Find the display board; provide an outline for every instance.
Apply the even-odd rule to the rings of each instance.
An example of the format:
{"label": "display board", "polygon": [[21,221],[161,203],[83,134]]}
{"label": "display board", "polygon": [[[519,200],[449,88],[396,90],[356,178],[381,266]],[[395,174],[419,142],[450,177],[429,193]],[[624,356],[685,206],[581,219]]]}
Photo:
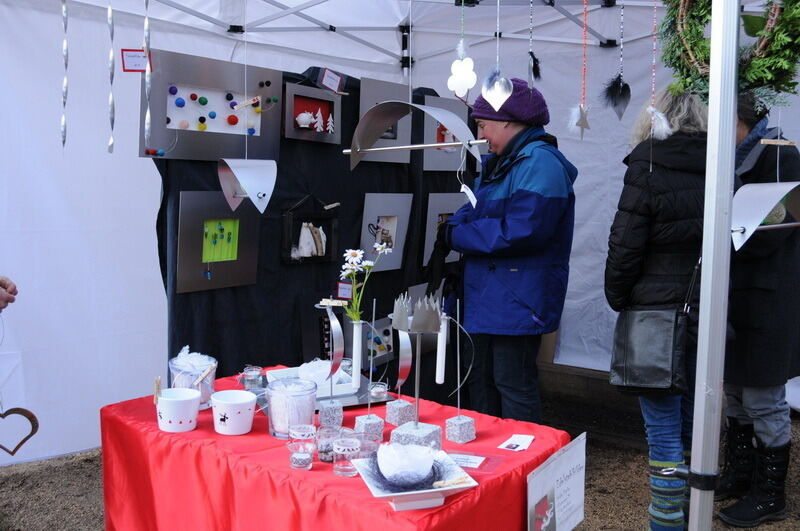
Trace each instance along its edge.
{"label": "display board", "polygon": [[378,255],[373,248],[376,243],[383,244],[392,249],[391,253],[381,256],[374,268],[375,272],[402,268],[403,257],[410,216],[413,194],[384,194],[366,193],[364,200],[364,213],[362,221],[361,238],[361,247],[365,252],[364,259],[375,261]]}
{"label": "display board", "polygon": [[256,272],[259,241],[258,236],[259,213],[251,203],[243,204],[233,213],[220,192],[182,191],[180,195],[180,206],[178,236],[177,281],[176,293],[181,293],[252,284],[256,282]]}
{"label": "display board", "polygon": [[[217,160],[221,158],[237,158],[278,159],[280,134],[282,74],[278,71],[151,48],[151,77],[150,98],[148,103],[144,74],[142,78],[140,113],[139,155],[172,159],[197,160]],[[148,107],[150,115],[150,142],[146,142],[145,126]]]}
{"label": "display board", "polygon": [[[360,118],[370,109],[377,104],[385,101],[394,100],[404,101],[408,99],[408,86],[406,85],[368,78],[361,78],[361,85],[359,114]],[[374,148],[406,145],[410,144],[412,116],[410,114],[402,118],[386,131],[384,135],[373,144]],[[410,163],[410,150],[389,151],[365,154],[362,160],[366,161],[400,163]]]}
{"label": "display board", "polygon": [[[423,162],[423,170],[428,171],[458,171],[462,166],[462,147],[441,147],[433,149],[424,149]],[[449,129],[426,112],[424,126],[424,143],[433,143],[455,142],[459,140]],[[431,96],[425,96],[425,106],[442,108],[453,113],[466,123],[468,118],[468,107],[461,100]]]}

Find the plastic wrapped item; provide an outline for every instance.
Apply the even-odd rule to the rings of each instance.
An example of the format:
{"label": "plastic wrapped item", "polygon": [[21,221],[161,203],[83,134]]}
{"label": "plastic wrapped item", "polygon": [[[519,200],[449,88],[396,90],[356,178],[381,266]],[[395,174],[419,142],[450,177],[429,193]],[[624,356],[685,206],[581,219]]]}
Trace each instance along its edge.
{"label": "plastic wrapped item", "polygon": [[169,365],[172,387],[177,388],[192,388],[194,383],[204,372],[209,371],[196,388],[201,392],[200,410],[211,407],[210,398],[214,391],[214,385],[217,360],[210,356],[195,352],[189,352],[190,348],[187,344],[181,350],[177,356],[169,360]]}
{"label": "plastic wrapped item", "polygon": [[[331,362],[328,360],[315,359],[299,366],[298,371],[298,377],[302,379],[314,381],[320,389],[324,385],[328,385],[327,378],[331,368]],[[348,383],[351,381],[351,377],[340,367],[334,375],[333,380],[333,384]]]}
{"label": "plastic wrapped item", "polygon": [[419,483],[430,475],[433,467],[435,451],[427,446],[395,444],[390,443],[381,445],[377,452],[377,463],[381,473],[389,483],[398,486],[414,485]]}

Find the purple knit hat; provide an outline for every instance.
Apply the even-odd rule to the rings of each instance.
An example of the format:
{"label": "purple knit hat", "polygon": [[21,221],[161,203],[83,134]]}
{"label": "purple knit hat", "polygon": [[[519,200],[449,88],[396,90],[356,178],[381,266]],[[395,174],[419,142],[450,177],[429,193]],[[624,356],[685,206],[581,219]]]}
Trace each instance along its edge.
{"label": "purple knit hat", "polygon": [[481,119],[497,121],[506,121],[519,122],[535,126],[543,126],[550,122],[548,107],[543,96],[536,88],[529,88],[526,81],[518,78],[511,78],[513,90],[509,98],[504,102],[499,111],[495,110],[480,94],[476,99],[472,107],[472,119]]}

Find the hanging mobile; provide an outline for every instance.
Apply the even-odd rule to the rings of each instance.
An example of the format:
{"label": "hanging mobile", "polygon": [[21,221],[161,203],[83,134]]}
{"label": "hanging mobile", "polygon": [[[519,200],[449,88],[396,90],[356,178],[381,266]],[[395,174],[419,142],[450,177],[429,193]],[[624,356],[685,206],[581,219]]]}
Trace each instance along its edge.
{"label": "hanging mobile", "polygon": [[630,86],[624,81],[623,70],[624,30],[624,4],[620,4],[620,20],[619,45],[620,49],[619,66],[619,70],[617,75],[607,83],[603,94],[606,107],[612,108],[620,121],[631,99]]}
{"label": "hanging mobile", "polygon": [[506,100],[511,96],[513,89],[511,82],[500,74],[500,57],[499,52],[501,32],[500,31],[500,0],[498,0],[496,14],[496,63],[493,72],[484,80],[481,93],[483,97],[491,106],[495,111],[499,111]]}
{"label": "hanging mobile", "polygon": [[107,12],[107,22],[109,31],[110,45],[108,60],[109,78],[110,84],[109,89],[108,110],[110,126],[110,134],[107,147],[108,153],[113,153],[114,149],[114,140],[113,136],[115,117],[115,106],[113,93],[113,89],[115,69],[114,34],[114,25],[113,10],[109,1]]}
{"label": "hanging mobile", "polygon": [[68,93],[68,42],[67,38],[68,20],[68,11],[67,0],[62,0],[62,21],[64,33],[64,38],[62,44],[62,54],[64,65],[64,76],[62,84],[62,113],[60,129],[61,134],[62,148],[66,147],[65,146],[67,134],[66,115],[66,108]]}
{"label": "hanging mobile", "polygon": [[587,66],[587,53],[588,37],[587,33],[588,23],[588,0],[583,0],[582,37],[582,56],[581,85],[580,104],[573,111],[571,115],[570,126],[573,128],[579,128],[581,140],[583,140],[585,130],[590,128],[588,121],[588,108],[586,104],[586,88]]}
{"label": "hanging mobile", "polygon": [[[648,110],[651,116],[651,131],[650,140],[657,139],[659,140],[667,138],[672,133],[670,124],[665,115],[655,107],[656,91],[656,75],[657,53],[658,31],[658,9],[656,4],[653,4],[652,46],[651,69],[651,86],[650,103]],[[652,171],[652,157],[649,163]]]}

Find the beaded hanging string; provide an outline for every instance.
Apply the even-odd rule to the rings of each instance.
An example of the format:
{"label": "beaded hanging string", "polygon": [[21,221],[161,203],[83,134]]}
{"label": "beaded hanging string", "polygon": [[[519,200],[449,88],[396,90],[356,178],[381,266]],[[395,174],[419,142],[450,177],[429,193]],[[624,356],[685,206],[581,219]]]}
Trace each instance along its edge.
{"label": "beaded hanging string", "polygon": [[67,131],[66,114],[66,108],[68,93],[68,41],[67,37],[68,21],[68,11],[67,0],[62,0],[62,20],[64,36],[62,44],[62,54],[64,65],[64,75],[62,85],[62,115],[60,125],[60,129],[62,145],[62,149],[65,147]]}
{"label": "beaded hanging string", "polygon": [[[244,9],[242,27],[244,30],[243,36],[244,42],[244,68],[243,66],[244,74],[244,101],[247,102],[249,101],[247,93],[248,84],[247,83],[248,51],[248,40],[246,24],[247,12],[247,0],[244,1]],[[249,127],[248,120],[245,119],[245,124],[246,130],[244,135],[245,141],[245,160],[249,159],[248,158],[249,134]],[[245,107],[245,115],[251,108],[249,105]]]}
{"label": "beaded hanging string", "polygon": [[588,0],[583,0],[582,29],[582,59],[581,82],[581,88],[580,103],[581,107],[585,109],[586,105],[586,88],[587,66],[588,33]]}
{"label": "beaded hanging string", "polygon": [[114,152],[114,138],[113,136],[115,117],[115,108],[113,90],[115,67],[114,38],[114,22],[113,11],[110,0],[107,11],[107,21],[109,32],[110,44],[108,60],[109,80],[110,84],[109,89],[108,110],[110,129],[110,134],[107,149],[109,154]]}
{"label": "beaded hanging string", "polygon": [[580,102],[577,108],[573,108],[570,119],[570,124],[571,128],[579,128],[581,140],[583,139],[585,130],[590,129],[588,121],[588,111],[586,103],[586,82],[588,69],[587,62],[588,40],[588,0],[583,0],[582,35],[582,56],[581,77]]}
{"label": "beaded hanging string", "polygon": [[657,110],[655,106],[656,84],[656,71],[657,51],[658,33],[657,10],[657,6],[654,2],[653,6],[652,45],[651,72],[651,85],[650,106],[651,122],[649,143],[650,151],[649,169],[652,173],[653,159],[653,140],[655,129],[655,123]]}
{"label": "beaded hanging string", "polygon": [[630,86],[624,81],[624,4],[620,4],[620,16],[619,43],[619,66],[617,74],[606,84],[603,96],[606,106],[612,108],[620,121],[630,101]]}
{"label": "beaded hanging string", "polygon": [[[528,51],[529,59],[529,86],[533,87],[533,81],[540,79],[540,63],[533,51],[533,39],[534,17],[534,9],[533,0],[530,0],[529,9],[529,53]],[[529,97],[533,96],[532,91]]]}

